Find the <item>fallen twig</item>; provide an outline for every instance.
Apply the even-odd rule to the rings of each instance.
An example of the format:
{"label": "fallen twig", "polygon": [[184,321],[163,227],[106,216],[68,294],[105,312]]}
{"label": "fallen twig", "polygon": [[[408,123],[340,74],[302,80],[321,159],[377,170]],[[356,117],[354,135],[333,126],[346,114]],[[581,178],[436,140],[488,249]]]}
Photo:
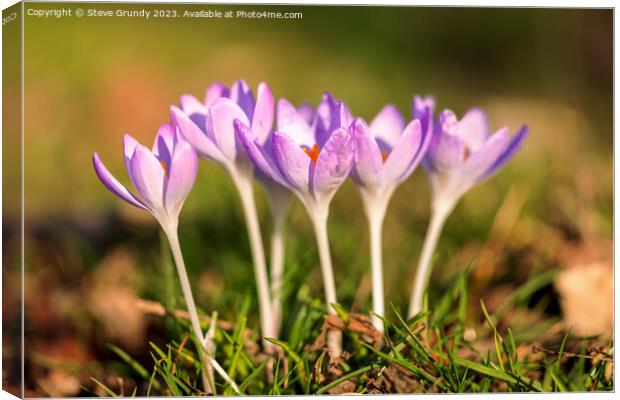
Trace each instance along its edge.
{"label": "fallen twig", "polygon": [[[168,309],[158,302],[141,299],[137,299],[135,302],[136,307],[146,314],[151,314],[161,316],[170,316],[181,319],[188,320],[189,318],[189,313],[182,310],[172,310]],[[250,339],[252,331],[246,327],[243,332],[244,343],[246,348],[251,349],[256,353],[259,352],[258,345]],[[223,330],[232,331],[235,329],[234,324],[228,321],[217,318],[216,326]],[[211,317],[201,315],[199,318],[201,322],[208,324],[212,321]]]}
{"label": "fallen twig", "polygon": [[[584,355],[566,351],[561,352],[562,357],[573,358],[582,358],[609,362],[613,363],[614,362],[613,358],[607,356],[607,354],[595,348],[589,350],[597,355]],[[532,346],[533,353],[541,352],[552,355],[560,355],[560,352],[557,351],[536,346]]]}

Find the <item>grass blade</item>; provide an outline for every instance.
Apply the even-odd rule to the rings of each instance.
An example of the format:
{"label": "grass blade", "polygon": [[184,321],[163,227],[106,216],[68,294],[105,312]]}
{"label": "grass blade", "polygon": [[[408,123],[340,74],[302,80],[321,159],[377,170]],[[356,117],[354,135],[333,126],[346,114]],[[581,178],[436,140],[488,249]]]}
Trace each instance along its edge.
{"label": "grass blade", "polygon": [[123,350],[111,343],[106,343],[106,347],[119,356],[123,361],[129,365],[135,370],[138,375],[144,379],[148,379],[149,375],[148,371],[139,363]]}
{"label": "grass blade", "polygon": [[91,377],[91,381],[92,380],[100,387],[111,397],[119,397],[118,395],[104,384],[95,378],[93,377]]}

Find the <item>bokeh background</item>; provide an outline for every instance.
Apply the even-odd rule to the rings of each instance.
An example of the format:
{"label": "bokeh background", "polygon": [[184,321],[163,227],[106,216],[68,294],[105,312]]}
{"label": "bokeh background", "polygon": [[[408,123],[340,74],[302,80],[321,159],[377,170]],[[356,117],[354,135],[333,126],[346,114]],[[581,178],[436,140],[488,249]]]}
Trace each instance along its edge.
{"label": "bokeh background", "polygon": [[[175,273],[162,250],[157,224],[149,215],[120,201],[103,187],[92,170],[91,155],[96,150],[112,172],[128,184],[122,160],[122,138],[125,131],[150,144],[159,125],[167,121],[169,107],[187,92],[202,98],[207,85],[216,79],[227,84],[244,77],[254,89],[261,80],[269,83],[275,95],[294,102],[318,102],[325,89],[347,102],[353,113],[369,120],[387,103],[394,103],[409,117],[412,94],[433,94],[440,108],[451,108],[460,115],[475,104],[487,109],[492,128],[529,126],[531,132],[522,150],[500,174],[468,193],[449,219],[442,238],[430,296],[431,303],[458,272],[471,263],[471,316],[476,317],[481,297],[492,311],[532,276],[549,276],[523,314],[514,316],[513,329],[520,340],[533,341],[544,332],[564,323],[584,335],[610,332],[613,315],[612,266],[612,11],[579,9],[512,9],[454,8],[69,4],[26,3],[25,8],[214,10],[266,10],[303,13],[303,20],[87,18],[25,18],[25,124],[24,128],[26,396],[89,395],[80,385],[92,386],[87,376],[101,376],[119,366],[119,359],[104,346],[111,342],[148,364],[148,341],[165,342],[170,333],[163,318],[146,314],[135,302],[144,298],[172,308],[180,307]],[[258,326],[251,259],[240,204],[224,170],[202,160],[198,180],[182,212],[180,235],[198,304],[206,313],[217,309],[222,319],[233,320],[241,308],[250,309],[250,327]],[[386,301],[405,309],[429,214],[429,185],[421,168],[395,194],[386,219],[384,237]],[[371,304],[367,230],[356,188],[349,180],[334,198],[329,226],[339,299],[346,309],[366,312]],[[293,202],[287,225],[287,313],[293,313],[300,290],[322,299],[320,274],[311,226],[300,203]],[[5,266],[18,264],[17,241],[19,196],[4,196]],[[18,132],[4,132],[5,164],[17,161]],[[269,210],[262,187],[255,186],[265,241],[270,229]],[[18,322],[19,293],[3,303],[5,326]],[[18,358],[17,341],[5,336],[3,352],[6,367]],[[4,367],[4,386],[18,388],[19,368]],[[19,272],[5,269],[5,288],[19,286]],[[18,173],[3,176],[5,188],[18,185]]]}

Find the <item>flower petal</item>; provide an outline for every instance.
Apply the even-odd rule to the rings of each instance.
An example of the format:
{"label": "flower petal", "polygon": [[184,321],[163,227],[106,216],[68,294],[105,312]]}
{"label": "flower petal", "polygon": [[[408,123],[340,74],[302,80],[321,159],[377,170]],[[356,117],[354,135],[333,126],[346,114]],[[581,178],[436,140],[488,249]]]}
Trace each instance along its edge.
{"label": "flower petal", "polygon": [[309,103],[302,103],[297,107],[297,111],[304,119],[309,126],[312,122],[312,121],[314,114],[314,110],[313,106]]}
{"label": "flower petal", "polygon": [[285,99],[279,99],[277,106],[277,130],[284,133],[291,139],[300,146],[302,145],[311,148],[316,142],[312,129],[303,115],[299,113],[295,107]]}
{"label": "flower petal", "polygon": [[435,133],[432,128],[432,113],[430,108],[426,108],[426,109],[423,115],[418,121],[420,121],[420,125],[422,132],[422,142],[416,155],[409,168],[411,170],[404,173],[408,176],[415,169],[420,162],[424,162],[425,156],[429,150],[431,145],[434,141]]}
{"label": "flower petal", "polygon": [[315,140],[319,147],[322,147],[329,138],[334,130],[342,127],[347,128],[352,124],[353,118],[345,103],[342,101],[336,101],[330,92],[325,92],[321,101],[321,102],[317,108],[312,126],[315,132]]}
{"label": "flower petal", "polygon": [[350,130],[355,146],[354,162],[351,173],[353,179],[360,185],[370,189],[378,188],[382,184],[383,168],[383,161],[381,151],[378,144],[372,136],[366,124],[360,117],[353,122]]}
{"label": "flower petal", "polygon": [[123,139],[124,159],[127,171],[130,172],[130,161],[136,148],[139,144],[131,135],[125,134]]}
{"label": "flower petal", "polygon": [[321,100],[319,104],[316,109],[315,116],[314,124],[317,130],[326,131],[330,129],[332,115],[336,108],[336,102],[330,91],[326,91],[323,95]]}
{"label": "flower petal", "polygon": [[[260,148],[254,134],[250,129],[239,121],[235,120],[235,129],[238,140],[242,143],[249,157],[257,168],[260,171],[269,178],[277,182],[282,185],[287,185],[286,181],[270,154],[267,153],[266,148]],[[265,145],[266,146],[271,145],[270,141],[268,140]]]}
{"label": "flower petal", "polygon": [[339,101],[336,106],[336,119],[332,123],[332,128],[335,129],[342,127],[347,128],[350,126],[353,121],[353,116],[348,108],[344,102],[345,101]]}
{"label": "flower petal", "polygon": [[429,151],[430,160],[429,160],[434,170],[439,171],[451,169],[457,167],[462,163],[466,149],[465,144],[461,139],[456,136],[442,133],[436,133],[438,139],[434,144]]}
{"label": "flower petal", "polygon": [[198,168],[198,159],[195,151],[188,142],[182,140],[176,144],[169,167],[169,174],[165,191],[165,207],[171,215],[177,216],[183,204],[194,184]]}
{"label": "flower petal", "polygon": [[286,180],[287,186],[303,193],[309,193],[309,176],[310,166],[312,162],[310,157],[303,151],[301,147],[290,138],[287,134],[276,131],[273,135],[273,139],[272,143],[275,162],[281,174]]}
{"label": "flower petal", "polygon": [[495,162],[479,179],[480,180],[488,178],[496,172],[511,159],[514,155],[520,148],[524,140],[527,136],[528,130],[528,126],[523,126],[515,136],[511,139],[510,143],[506,149]]}
{"label": "flower petal", "polygon": [[476,152],[471,154],[464,163],[461,170],[463,176],[477,180],[487,172],[495,163],[508,147],[510,143],[509,132],[508,128],[502,128],[488,138]]}
{"label": "flower petal", "polygon": [[426,168],[436,172],[440,172],[452,169],[460,166],[467,154],[467,150],[465,142],[458,136],[454,133],[456,125],[458,122],[454,113],[449,110],[443,110],[439,117],[439,122],[436,127],[428,152],[424,160],[424,164]]}
{"label": "flower petal", "polygon": [[120,198],[133,205],[140,208],[147,209],[138,198],[126,189],[126,187],[119,182],[108,170],[101,161],[98,154],[94,152],[92,161],[96,174],[107,189]]}
{"label": "flower petal", "polygon": [[183,112],[201,131],[206,131],[206,119],[208,111],[208,108],[199,102],[194,96],[190,95],[182,95],[180,102],[180,107]]}
{"label": "flower petal", "polygon": [[405,128],[399,140],[385,162],[384,179],[387,184],[399,183],[406,179],[413,171],[420,159],[418,156],[423,143],[423,134],[421,124],[419,120],[413,120]]}
{"label": "flower petal", "polygon": [[254,97],[251,89],[248,85],[244,80],[237,80],[233,85],[230,92],[230,99],[240,107],[245,113],[248,119],[252,121],[255,105]]}
{"label": "flower petal", "polygon": [[164,162],[168,167],[170,164],[172,152],[176,138],[176,129],[173,125],[169,124],[163,124],[159,129],[156,135],[152,150],[155,155],[159,160]]}
{"label": "flower petal", "polygon": [[436,102],[434,97],[430,96],[426,96],[422,97],[417,95],[413,97],[412,106],[412,115],[413,119],[421,119],[427,109],[430,109],[432,115],[434,111],[436,106]]}
{"label": "flower petal", "polygon": [[221,98],[212,104],[209,110],[209,115],[210,129],[217,146],[227,159],[234,162],[237,156],[236,143],[236,136],[233,122],[237,119],[241,121],[244,125],[249,125],[249,119],[241,108],[231,100],[225,98]]}
{"label": "flower petal", "polygon": [[480,148],[486,139],[489,133],[488,121],[485,112],[478,108],[473,108],[466,113],[459,121],[456,127],[456,133],[466,144],[470,152],[475,152]]}
{"label": "flower petal", "polygon": [[171,119],[176,124],[185,140],[187,140],[202,157],[205,157],[220,163],[225,163],[226,159],[222,153],[212,140],[208,137],[206,133],[197,126],[188,116],[175,106],[171,106]]}
{"label": "flower petal", "polygon": [[351,135],[347,129],[343,128],[339,128],[333,132],[320,151],[312,177],[312,189],[316,198],[321,197],[329,201],[338,188],[346,179],[352,167],[355,149]]}
{"label": "flower petal", "polygon": [[164,201],[163,197],[165,181],[166,179],[164,169],[159,161],[151,151],[142,145],[138,145],[136,148],[130,163],[132,181],[138,192],[141,196],[144,204],[154,213],[159,214],[164,211]]}
{"label": "flower petal", "polygon": [[430,96],[421,97],[419,96],[414,96],[412,104],[412,118],[420,120],[422,129],[426,136],[428,134],[429,143],[433,136],[433,132],[434,128],[433,123],[433,115],[435,108],[435,101],[434,97]]}
{"label": "flower petal", "polygon": [[191,95],[182,95],[180,99],[180,108],[189,116],[196,114],[201,114],[203,115],[207,113],[207,107],[203,104],[195,97]]}
{"label": "flower petal", "polygon": [[267,83],[261,82],[258,87],[256,102],[252,119],[251,128],[258,137],[259,143],[264,143],[271,131],[274,120],[274,97]]}
{"label": "flower petal", "polygon": [[402,116],[398,110],[394,105],[389,104],[382,109],[373,120],[370,125],[370,130],[374,138],[383,146],[390,150],[396,146],[405,127],[405,122]]}
{"label": "flower petal", "polygon": [[218,99],[222,97],[229,98],[230,96],[230,92],[226,86],[219,82],[215,82],[209,86],[206,93],[205,100],[205,105],[207,108],[214,102]]}

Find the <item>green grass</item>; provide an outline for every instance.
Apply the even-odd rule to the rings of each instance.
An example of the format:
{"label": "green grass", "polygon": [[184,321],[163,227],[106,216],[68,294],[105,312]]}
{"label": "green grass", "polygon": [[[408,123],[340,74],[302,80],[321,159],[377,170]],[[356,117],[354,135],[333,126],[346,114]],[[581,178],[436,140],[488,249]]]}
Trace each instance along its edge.
{"label": "green grass", "polygon": [[[614,349],[612,343],[605,343],[603,351],[591,349],[592,338],[573,337],[569,331],[529,343],[516,339],[511,328],[500,330],[497,321],[527,300],[537,285],[548,283],[549,274],[530,279],[513,293],[496,314],[490,313],[482,300],[475,315],[483,318],[467,318],[469,271],[458,275],[432,308],[407,321],[393,304],[384,320],[385,334],[382,338],[372,328],[367,315],[350,313],[338,306],[338,316],[344,324],[344,355],[339,359],[332,358],[319,340],[327,309],[318,300],[308,296],[304,285],[299,290],[291,307],[295,310],[281,339],[268,339],[282,350],[272,357],[258,351],[259,336],[256,330],[247,330],[247,305],[228,329],[216,328],[217,359],[236,382],[244,395],[286,395],[295,394],[424,392],[435,393],[606,391],[613,391],[613,378],[610,374]],[[126,373],[138,383],[132,392],[137,395],[166,396],[203,395],[200,380],[201,363],[188,336],[189,327],[186,320],[174,319],[182,338],[171,340],[164,348],[150,342],[152,365],[141,365],[121,349],[111,345],[110,349],[129,366]],[[216,392],[221,395],[234,395],[233,390],[216,375]],[[117,395],[115,389],[96,382],[109,395]],[[466,330],[476,332],[475,339],[465,334]],[[148,382],[147,391],[142,391],[144,381]]]}

